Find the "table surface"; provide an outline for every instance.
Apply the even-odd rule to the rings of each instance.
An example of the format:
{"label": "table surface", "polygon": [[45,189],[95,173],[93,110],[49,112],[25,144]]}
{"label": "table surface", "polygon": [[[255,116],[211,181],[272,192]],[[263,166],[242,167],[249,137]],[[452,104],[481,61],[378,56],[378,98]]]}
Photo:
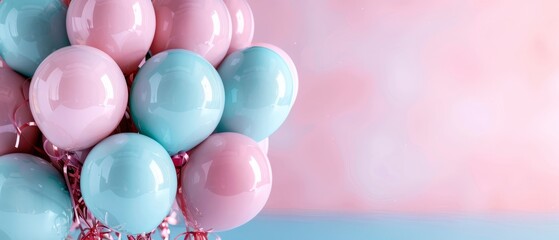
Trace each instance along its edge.
{"label": "table surface", "polygon": [[[262,214],[252,221],[241,227],[230,231],[218,233],[222,240],[259,240],[264,239],[268,240],[309,239],[341,239],[410,240],[450,240],[486,240],[518,240],[536,239],[540,240],[553,239],[559,239],[559,214],[529,214],[525,215],[511,214],[505,214],[489,216],[471,215],[438,215],[420,216],[380,214],[367,216],[355,215],[315,214]],[[173,235],[180,233],[181,228],[176,226],[171,229]]]}

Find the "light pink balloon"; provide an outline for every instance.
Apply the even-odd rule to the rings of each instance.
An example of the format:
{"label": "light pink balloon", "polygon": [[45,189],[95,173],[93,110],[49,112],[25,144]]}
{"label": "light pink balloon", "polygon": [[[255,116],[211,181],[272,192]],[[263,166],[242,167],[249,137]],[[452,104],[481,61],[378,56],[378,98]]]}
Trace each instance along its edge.
{"label": "light pink balloon", "polygon": [[265,138],[265,139],[259,142],[258,143],[259,146],[265,155],[269,154],[268,153],[269,147],[269,138]]}
{"label": "light pink balloon", "polygon": [[248,47],[251,43],[253,39],[254,33],[254,19],[252,11],[249,4],[246,0],[224,0],[225,4],[226,4],[230,14],[232,23],[232,38],[228,53],[241,49]]}
{"label": "light pink balloon", "polygon": [[266,43],[253,43],[252,46],[257,46],[264,47],[270,49],[278,54],[287,62],[294,81],[294,95],[293,93],[294,98],[293,101],[295,101],[297,97],[299,89],[299,80],[297,68],[292,59],[284,50],[274,45]]}
{"label": "light pink balloon", "polygon": [[155,34],[155,14],[153,6],[150,0],[72,0],[67,13],[66,23],[68,36],[70,41],[73,45],[88,45],[99,49],[103,51],[113,58],[125,74],[129,74],[135,72],[149,50]]}
{"label": "light pink balloon", "polygon": [[30,100],[31,110],[36,121],[43,134],[55,145],[65,150],[74,151],[89,148],[109,135],[116,127],[122,119],[127,105],[128,93],[125,79],[117,64],[105,53],[95,48],[87,46],[76,45],[57,50],[46,58],[39,66],[32,80],[30,90]]}
{"label": "light pink balloon", "polygon": [[223,0],[154,0],[153,3],[155,9],[157,26],[154,40],[150,50],[154,55],[165,50],[172,49],[186,49],[197,53],[209,61],[212,65],[217,66],[224,58],[230,46],[232,35],[232,28],[230,15]]}
{"label": "light pink balloon", "polygon": [[218,133],[210,136],[192,151],[188,162],[182,169],[180,182],[182,186],[177,197],[188,224],[196,229],[223,231],[237,227],[249,221],[259,213],[266,203],[272,187],[272,175],[269,161],[256,142],[246,136],[235,133]]}
{"label": "light pink balloon", "polygon": [[[37,127],[30,126],[24,127],[28,123],[34,122],[27,99],[29,88],[29,82],[25,78],[3,65],[0,69],[0,155],[11,153],[32,153],[35,145],[39,137],[39,131]],[[16,126],[20,128],[22,132],[18,143],[18,134]]]}

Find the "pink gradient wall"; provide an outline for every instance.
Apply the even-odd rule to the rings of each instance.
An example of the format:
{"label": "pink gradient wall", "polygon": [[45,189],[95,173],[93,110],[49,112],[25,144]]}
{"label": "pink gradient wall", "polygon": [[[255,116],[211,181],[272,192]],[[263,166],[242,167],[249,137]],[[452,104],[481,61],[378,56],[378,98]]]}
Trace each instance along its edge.
{"label": "pink gradient wall", "polygon": [[387,1],[375,0],[250,0],[256,23],[255,41],[273,43],[283,48],[291,55],[298,67],[300,76],[300,90],[298,100],[287,123],[270,140],[270,152],[275,184],[267,209],[271,211],[388,212],[436,213],[441,212],[476,213],[507,212],[559,212],[559,13],[559,2],[554,0],[510,1],[424,0]]}

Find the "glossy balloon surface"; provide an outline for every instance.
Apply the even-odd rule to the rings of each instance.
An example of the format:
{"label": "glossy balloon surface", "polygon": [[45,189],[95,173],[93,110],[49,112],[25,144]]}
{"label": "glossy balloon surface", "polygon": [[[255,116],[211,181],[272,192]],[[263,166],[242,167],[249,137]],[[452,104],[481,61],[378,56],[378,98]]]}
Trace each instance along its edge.
{"label": "glossy balloon surface", "polygon": [[187,223],[193,228],[217,231],[225,231],[239,226],[249,221],[259,213],[266,203],[272,187],[272,174],[269,161],[256,142],[245,136],[235,133],[219,133],[212,135],[191,152],[189,162],[182,168],[181,181],[182,187],[178,197],[178,201],[187,219]]}
{"label": "glossy balloon surface", "polygon": [[[39,135],[39,130],[35,127],[25,127],[26,124],[34,121],[29,107],[29,102],[27,101],[29,89],[29,82],[21,76],[8,68],[1,67],[0,70],[0,155],[17,152],[24,153],[32,153],[34,144],[38,141]],[[17,131],[18,126],[21,129],[22,133],[18,144]]]}
{"label": "glossy balloon surface", "polygon": [[232,23],[232,37],[230,46],[228,52],[230,53],[243,48],[248,47],[251,43],[253,39],[254,35],[254,26],[255,26],[253,14],[249,4],[246,0],[224,0],[225,4],[226,4],[230,14]]}
{"label": "glossy balloon surface", "polygon": [[100,49],[112,57],[126,75],[135,72],[151,46],[155,32],[155,14],[153,6],[150,0],[72,0],[68,11],[66,24],[70,42],[74,45],[87,45]]}
{"label": "glossy balloon surface", "polygon": [[126,109],[128,97],[128,92],[125,79],[117,64],[105,53],[95,48],[86,46],[71,46],[59,50],[48,57],[39,67],[31,83],[30,92],[30,105],[34,118],[42,132],[54,145],[66,150],[79,150],[91,147],[111,133],[121,121]]}
{"label": "glossy balloon surface", "polygon": [[220,66],[218,71],[223,81],[226,95],[224,114],[217,128],[217,132],[235,132],[243,134],[252,138],[256,141],[260,141],[274,133],[283,123],[291,110],[294,100],[294,80],[288,64],[279,54],[267,48],[261,47],[252,47],[235,52],[228,56]]}
{"label": "glossy balloon surface", "polygon": [[221,0],[154,0],[153,2],[156,14],[156,31],[153,43],[150,50],[154,54],[170,49],[186,49],[198,53],[210,62],[213,66],[217,66],[224,58],[230,46],[232,35],[232,29],[231,20],[226,4]]}
{"label": "glossy balloon surface", "polygon": [[162,146],[148,137],[134,133],[120,133],[107,138],[94,147],[87,157],[82,170],[81,179],[81,190],[85,203],[94,216],[106,225],[118,231],[129,234],[138,234],[151,231],[157,227],[170,211],[176,195],[177,185],[177,179],[175,169],[170,157]]}
{"label": "glossy balloon surface", "polygon": [[69,233],[73,215],[71,200],[64,179],[49,163],[42,159],[28,154],[17,153],[0,156],[0,239],[33,239],[56,240],[64,239]]}
{"label": "glossy balloon surface", "polygon": [[294,103],[296,99],[299,91],[299,80],[298,71],[294,62],[290,56],[282,49],[274,45],[267,43],[253,43],[252,46],[257,46],[267,48],[279,54],[288,65],[291,73],[292,74],[294,90],[293,91],[293,99]]}
{"label": "glossy balloon surface", "polygon": [[56,50],[66,46],[70,45],[67,35],[65,24],[66,20],[67,7],[61,0],[2,0],[0,3],[0,52],[4,60],[9,64],[11,68],[27,77],[31,77],[34,73],[41,62],[50,54]]}
{"label": "glossy balloon surface", "polygon": [[220,76],[211,64],[198,55],[189,51],[176,49],[163,52],[154,56],[141,68],[134,81],[131,92],[130,105],[132,117],[140,132],[154,139],[166,148],[170,154],[190,150],[210,135],[215,129],[222,115],[224,104],[224,90]]}

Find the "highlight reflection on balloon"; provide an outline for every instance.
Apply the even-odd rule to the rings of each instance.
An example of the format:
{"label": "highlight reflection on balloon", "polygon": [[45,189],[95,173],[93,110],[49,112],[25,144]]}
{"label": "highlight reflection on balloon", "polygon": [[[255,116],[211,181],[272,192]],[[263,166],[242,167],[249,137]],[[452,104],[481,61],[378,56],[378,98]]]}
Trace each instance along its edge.
{"label": "highlight reflection on balloon", "polygon": [[249,4],[246,0],[224,0],[225,4],[226,4],[230,14],[232,23],[232,37],[231,42],[228,53],[231,53],[237,50],[242,49],[248,47],[251,43],[253,39],[254,35],[254,19],[252,11]]}

